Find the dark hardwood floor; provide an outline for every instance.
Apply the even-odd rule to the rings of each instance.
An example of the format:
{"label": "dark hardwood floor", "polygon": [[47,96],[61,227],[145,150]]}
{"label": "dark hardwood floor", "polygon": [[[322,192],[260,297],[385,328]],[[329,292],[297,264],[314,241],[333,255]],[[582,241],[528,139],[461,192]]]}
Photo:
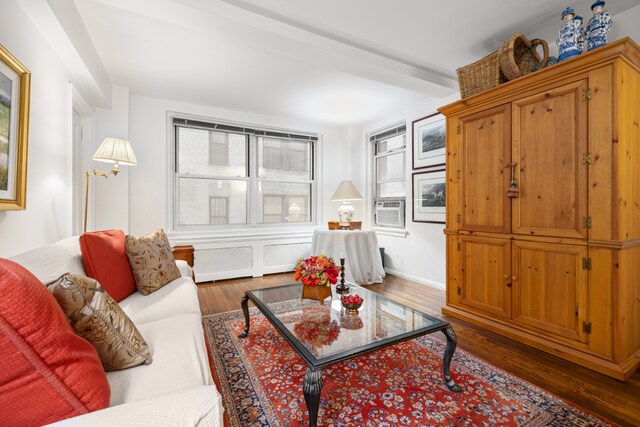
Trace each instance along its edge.
{"label": "dark hardwood floor", "polygon": [[[367,288],[406,305],[444,319],[452,324],[457,334],[459,347],[506,371],[516,375],[556,395],[619,424],[631,426],[640,426],[640,372],[635,373],[625,384],[554,356],[448,316],[443,316],[440,310],[445,300],[445,292],[393,276],[388,274],[383,284],[369,285]],[[293,283],[292,274],[279,274],[256,278],[239,279],[200,284],[199,289],[200,304],[203,315],[211,314],[240,309],[240,301],[245,291],[258,288],[278,286]],[[455,364],[452,369],[455,373]]]}

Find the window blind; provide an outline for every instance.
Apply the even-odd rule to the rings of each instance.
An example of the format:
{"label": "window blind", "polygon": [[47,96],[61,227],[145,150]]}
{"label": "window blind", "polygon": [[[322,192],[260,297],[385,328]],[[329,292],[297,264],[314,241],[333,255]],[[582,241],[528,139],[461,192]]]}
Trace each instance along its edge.
{"label": "window blind", "polygon": [[376,142],[384,140],[391,138],[395,136],[402,135],[406,133],[406,123],[398,126],[375,134],[369,137],[370,142]]}
{"label": "window blind", "polygon": [[318,141],[317,135],[306,134],[308,135],[273,131],[256,128],[244,127],[212,122],[209,122],[173,117],[173,126],[181,126],[190,127],[208,130],[215,130],[261,136],[277,138],[282,138],[313,142]]}

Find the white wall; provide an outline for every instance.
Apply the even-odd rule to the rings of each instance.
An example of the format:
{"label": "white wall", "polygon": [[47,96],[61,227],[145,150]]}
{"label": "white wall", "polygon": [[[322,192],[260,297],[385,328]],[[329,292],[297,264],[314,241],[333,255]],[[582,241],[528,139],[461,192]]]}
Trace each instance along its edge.
{"label": "white wall", "polygon": [[609,40],[617,40],[624,37],[631,37],[636,43],[640,43],[640,5],[638,5],[621,14],[619,14],[613,17],[613,25],[609,36]]}
{"label": "white wall", "polygon": [[379,245],[385,248],[385,268],[389,273],[422,283],[444,288],[446,280],[446,270],[444,224],[412,223],[412,142],[411,137],[412,121],[434,113],[442,106],[459,99],[458,95],[443,99],[430,98],[416,103],[383,118],[367,123],[360,127],[350,129],[352,160],[352,178],[367,200],[362,209],[367,212],[367,219],[371,225],[373,190],[371,148],[368,141],[368,134],[394,124],[405,121],[407,127],[406,142],[407,146],[406,157],[406,187],[407,191],[406,216],[406,235],[396,235],[382,231],[378,232]]}
{"label": "white wall", "polygon": [[[94,206],[90,207],[93,219],[93,225],[86,230],[121,229],[127,233],[129,229],[129,175],[131,167],[122,165],[120,169],[120,173],[116,176],[110,175],[106,178],[97,176],[90,176],[90,185],[95,199]],[[90,156],[94,153],[105,138],[114,137],[129,140],[129,89],[114,85],[112,93],[112,109],[96,108],[95,120],[94,141]],[[92,166],[106,172],[112,168],[113,164],[101,162],[93,162]]]}
{"label": "white wall", "polygon": [[50,46],[17,3],[13,1],[2,1],[0,17],[0,43],[31,71],[31,81],[30,124],[28,150],[28,166],[26,211],[0,211],[0,256],[4,257],[13,255],[37,246],[52,242],[71,234],[71,174],[72,160],[70,156],[71,136],[69,130],[70,108],[69,73]]}
{"label": "white wall", "polygon": [[[130,98],[129,138],[138,160],[138,166],[129,168],[129,232],[136,235],[147,234],[158,228],[170,229],[169,196],[171,174],[169,160],[171,139],[169,134],[168,115],[173,112],[202,117],[261,126],[318,133],[322,137],[318,149],[318,168],[316,176],[319,194],[318,225],[324,225],[328,219],[335,219],[339,203],[329,201],[340,181],[349,175],[350,155],[348,148],[348,134],[345,128],[331,127],[291,120],[143,96],[132,94]],[[251,275],[255,276],[290,269],[298,257],[308,254],[313,228],[270,227],[259,229],[235,229],[214,233],[184,232],[169,234],[173,243],[195,244],[196,248],[196,271],[199,281]]]}

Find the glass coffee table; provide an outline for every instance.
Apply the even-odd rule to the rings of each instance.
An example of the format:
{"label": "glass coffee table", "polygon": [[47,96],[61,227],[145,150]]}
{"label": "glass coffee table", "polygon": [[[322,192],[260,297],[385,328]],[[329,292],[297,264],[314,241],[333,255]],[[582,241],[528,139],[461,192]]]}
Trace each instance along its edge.
{"label": "glass coffee table", "polygon": [[376,350],[437,331],[442,331],[447,340],[443,358],[443,374],[448,390],[455,392],[462,391],[450,376],[450,365],[457,343],[456,335],[450,324],[351,283],[347,294],[357,294],[362,297],[363,303],[357,314],[347,314],[340,301],[341,294],[334,293],[330,300],[326,299],[323,306],[318,301],[302,300],[302,285],[294,284],[245,292],[241,304],[245,319],[245,328],[240,337],[248,337],[250,326],[248,303],[250,299],[308,365],[303,382],[303,391],[311,426],[316,426],[322,387],[322,368]]}

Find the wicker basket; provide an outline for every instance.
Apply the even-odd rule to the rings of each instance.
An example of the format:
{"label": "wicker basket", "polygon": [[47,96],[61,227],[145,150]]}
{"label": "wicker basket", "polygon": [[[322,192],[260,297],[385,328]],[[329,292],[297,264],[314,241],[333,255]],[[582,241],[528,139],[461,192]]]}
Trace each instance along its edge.
{"label": "wicker basket", "polygon": [[314,286],[310,286],[302,285],[302,294],[301,299],[307,299],[319,301],[321,305],[324,305],[324,300],[328,297],[332,296],[331,286],[320,286],[322,285]]}
{"label": "wicker basket", "polygon": [[[501,70],[504,75],[509,81],[523,76],[533,71],[535,67],[544,68],[548,62],[549,56],[549,50],[547,42],[541,39],[536,39],[529,41],[523,34],[518,34],[505,42],[499,50],[499,62]],[[543,47],[543,57],[541,58],[536,49],[538,45]]]}
{"label": "wicker basket", "polygon": [[499,61],[499,53],[496,51],[473,63],[457,69],[458,80],[462,99],[496,87],[507,80],[501,71]]}

